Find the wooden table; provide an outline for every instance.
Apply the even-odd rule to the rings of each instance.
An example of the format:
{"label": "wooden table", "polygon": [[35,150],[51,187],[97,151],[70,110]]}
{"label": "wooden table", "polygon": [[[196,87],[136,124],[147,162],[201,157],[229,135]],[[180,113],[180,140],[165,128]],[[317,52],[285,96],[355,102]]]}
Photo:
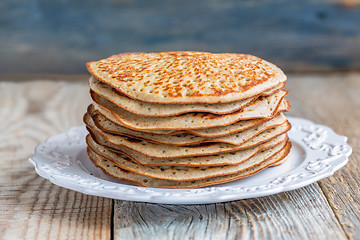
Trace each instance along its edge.
{"label": "wooden table", "polygon": [[287,99],[292,103],[292,110],[288,115],[305,118],[332,127],[337,133],[348,136],[353,151],[348,164],[333,176],[301,189],[266,197],[222,203],[202,205],[167,205],[121,201],[86,195],[57,186],[37,175],[28,160],[35,146],[50,136],[61,132],[72,126],[82,124],[81,120],[86,107],[90,101],[87,88],[87,76],[68,77],[63,82],[61,77],[51,81],[46,78],[24,82],[26,76],[20,81],[0,81],[0,165],[0,239],[237,239],[360,239],[360,96],[360,73],[338,74],[323,74],[289,75],[287,89],[291,92]]}

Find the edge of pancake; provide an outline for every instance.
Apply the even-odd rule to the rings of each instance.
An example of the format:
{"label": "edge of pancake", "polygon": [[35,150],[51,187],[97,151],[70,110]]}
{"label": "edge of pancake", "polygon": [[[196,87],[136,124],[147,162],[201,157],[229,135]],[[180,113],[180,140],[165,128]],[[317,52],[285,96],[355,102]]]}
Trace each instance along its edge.
{"label": "edge of pancake", "polygon": [[[152,125],[148,126],[141,126],[132,119],[138,119],[137,115],[122,109],[116,106],[117,105],[111,107],[114,104],[109,101],[111,109],[98,102],[102,99],[96,99],[97,101],[94,100],[94,106],[96,110],[100,111],[105,111],[112,115],[118,122],[130,129],[135,130],[173,130],[196,129],[203,129],[216,127],[229,125],[242,120],[247,120],[251,119],[262,118],[269,119],[274,117],[278,112],[280,106],[285,105],[284,109],[280,111],[288,111],[290,107],[288,102],[285,98],[289,91],[281,90],[282,91],[280,95],[276,106],[269,111],[268,116],[246,116],[239,116],[239,114],[246,113],[249,106],[250,109],[250,105],[243,109],[233,113],[224,115],[218,115],[207,113],[189,113],[177,116],[166,117],[166,121],[169,121],[175,125],[173,126],[169,126],[169,122],[165,125],[165,122],[159,123],[165,126],[156,126]],[[186,116],[190,116],[195,114],[201,115],[197,119],[198,121],[197,126],[189,120],[191,119],[186,119]],[[151,118],[154,121],[158,121],[162,119],[162,117],[143,117],[143,122],[149,122]],[[222,118],[230,118],[230,117],[235,115],[238,116],[226,121]],[[205,125],[203,121],[210,118],[210,122]],[[177,125],[182,122],[184,125],[180,127]],[[173,122],[178,118],[178,123]],[[119,113],[124,115],[120,117]],[[256,104],[255,100],[252,104]],[[266,103],[260,102],[264,105]],[[105,98],[104,101],[108,101]],[[117,110],[117,113],[113,112]]]}
{"label": "edge of pancake", "polygon": [[[275,160],[268,162],[260,168],[254,169],[248,173],[244,175],[239,174],[235,174],[218,177],[206,179],[206,181],[201,180],[199,181],[187,181],[188,184],[184,186],[184,182],[164,180],[155,179],[130,172],[122,169],[116,165],[115,166],[118,170],[125,174],[131,174],[133,177],[118,176],[114,176],[107,171],[104,167],[100,165],[94,160],[89,156],[90,159],[96,167],[100,168],[105,174],[116,179],[127,181],[142,187],[162,188],[166,188],[173,189],[171,188],[179,189],[196,188],[201,187],[223,183],[228,182],[234,181],[257,173],[273,165],[287,157],[289,155],[292,143],[289,140],[284,153],[278,156],[274,156]],[[139,181],[133,180],[134,176],[142,178],[143,181]],[[154,180],[161,183],[158,183],[151,184]],[[109,163],[113,163],[110,160]],[[183,184],[183,186],[180,185]]]}
{"label": "edge of pancake", "polygon": [[[259,152],[275,146],[288,140],[287,134],[281,135],[273,139],[254,147],[237,151],[224,153],[216,154],[217,156],[212,155],[204,156],[193,156],[181,158],[165,159],[159,159],[148,157],[130,149],[119,149],[115,150],[113,149],[99,144],[93,139],[91,134],[87,135],[86,140],[87,146],[91,148],[95,152],[102,156],[110,158],[112,154],[116,154],[119,153],[125,155],[133,161],[140,165],[147,166],[181,166],[194,167],[215,166],[232,165],[236,165],[241,163],[245,161]],[[236,157],[239,152],[241,160],[234,161],[230,161],[231,157]],[[222,160],[217,162],[211,161],[210,163],[208,160],[209,156],[211,158],[215,157]],[[277,138],[278,138],[278,141],[272,142],[271,141]],[[245,153],[250,150],[250,154]],[[247,157],[243,158],[244,154]],[[231,155],[229,159],[229,154]]]}
{"label": "edge of pancake", "polygon": [[[86,126],[87,129],[92,136],[96,143],[117,150],[117,145],[125,147],[149,157],[157,158],[161,159],[181,157],[198,156],[203,156],[227,152],[235,151],[252,147],[258,145],[274,138],[287,132],[291,129],[291,124],[287,121],[286,127],[282,130],[271,135],[271,137],[265,136],[266,137],[259,140],[255,138],[261,138],[264,134],[267,135],[271,130],[275,131],[275,128],[269,129],[262,132],[247,141],[243,144],[238,146],[224,143],[208,143],[191,146],[178,146],[159,144],[149,142],[141,139],[131,138],[124,136],[121,144],[117,144],[109,139],[106,134],[97,129]],[[163,146],[163,148],[159,149],[155,149],[156,145]],[[217,145],[217,148],[209,150],[213,145]],[[98,138],[99,138],[106,143],[102,144]],[[172,149],[176,152],[171,153]]]}
{"label": "edge of pancake", "polygon": [[140,165],[133,161],[125,155],[121,154],[117,154],[115,159],[110,157],[99,154],[95,151],[88,147],[92,151],[96,154],[104,158],[114,162],[115,164],[121,168],[141,175],[150,177],[160,179],[175,181],[182,181],[199,180],[221,176],[233,174],[245,171],[257,165],[261,164],[269,158],[281,151],[287,146],[287,142],[283,142],[270,148],[263,150],[259,153],[251,157],[245,161],[241,163],[233,165],[215,166],[208,167],[168,166],[148,166]]}
{"label": "edge of pancake", "polygon": [[[130,130],[132,132],[126,132],[126,129],[122,132],[118,132],[110,131],[104,127],[88,114],[86,113],[83,118],[84,122],[89,126],[89,118],[91,118],[96,127],[103,132],[116,136],[121,135],[126,136],[156,143],[161,144],[180,146],[184,146],[204,143],[208,142],[225,143],[236,145],[240,145],[246,142],[239,142],[231,141],[230,137],[234,137],[240,138],[245,132],[253,137],[262,132],[268,129],[281,125],[287,121],[285,117],[283,122],[278,123],[266,124],[273,119],[271,119],[261,124],[236,133],[232,133],[222,137],[208,138],[204,137],[200,137],[189,134],[188,133],[187,142],[175,142],[178,140],[172,140],[171,137],[175,137],[175,135],[168,135],[164,137],[169,139],[161,140],[162,136],[154,135]],[[247,133],[253,130],[253,133]],[[258,130],[259,126],[262,129]],[[157,136],[161,139],[156,139]],[[180,136],[176,138],[182,138]],[[249,139],[252,137],[246,137]],[[267,125],[265,127],[262,126]]]}
{"label": "edge of pancake", "polygon": [[[121,127],[128,129],[132,131],[140,132],[144,132],[149,134],[160,135],[173,135],[177,134],[186,133],[201,137],[206,137],[210,138],[221,137],[230,134],[242,131],[255,126],[263,123],[269,120],[260,118],[258,119],[242,120],[245,121],[253,122],[247,126],[243,127],[238,127],[235,129],[228,132],[213,133],[217,131],[217,128],[224,128],[226,132],[230,125],[237,124],[238,122],[229,125],[216,127],[212,128],[200,129],[195,129],[173,130],[145,130],[131,129],[124,125],[121,125],[113,120],[104,115],[95,109],[91,103],[87,108],[87,112],[93,119],[101,117],[115,125],[119,125]],[[278,111],[274,117],[278,115],[283,113]]]}

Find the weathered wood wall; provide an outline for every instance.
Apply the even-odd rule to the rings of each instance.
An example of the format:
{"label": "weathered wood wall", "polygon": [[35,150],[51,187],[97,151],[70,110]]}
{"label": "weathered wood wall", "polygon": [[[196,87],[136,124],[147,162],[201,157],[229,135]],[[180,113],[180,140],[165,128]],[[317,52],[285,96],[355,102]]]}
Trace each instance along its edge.
{"label": "weathered wood wall", "polygon": [[263,1],[210,0],[205,1],[179,0],[166,1],[128,0],[76,0],[49,1],[45,0],[1,0],[0,7],[0,74],[23,73],[85,73],[84,62],[103,58],[119,52],[142,51],[195,50],[217,52],[233,52],[250,53],[272,61],[287,71],[314,71],[360,69],[360,0],[318,0],[288,1],[283,0]]}

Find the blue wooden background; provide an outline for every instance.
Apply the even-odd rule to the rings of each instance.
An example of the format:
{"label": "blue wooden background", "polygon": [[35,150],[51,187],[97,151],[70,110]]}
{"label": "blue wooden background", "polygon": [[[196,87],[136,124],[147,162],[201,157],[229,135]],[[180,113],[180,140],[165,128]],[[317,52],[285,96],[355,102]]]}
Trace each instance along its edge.
{"label": "blue wooden background", "polygon": [[169,0],[165,1],[135,0],[56,0],[0,0],[0,74],[25,73],[86,73],[84,62],[100,59],[116,53],[140,51],[151,52],[155,51],[194,50],[216,52],[228,52],[249,53],[270,60],[287,71],[316,71],[360,69],[360,1],[322,1],[316,0],[290,1],[276,0],[272,1],[260,0],[256,1],[216,0],[199,1],[195,0]]}

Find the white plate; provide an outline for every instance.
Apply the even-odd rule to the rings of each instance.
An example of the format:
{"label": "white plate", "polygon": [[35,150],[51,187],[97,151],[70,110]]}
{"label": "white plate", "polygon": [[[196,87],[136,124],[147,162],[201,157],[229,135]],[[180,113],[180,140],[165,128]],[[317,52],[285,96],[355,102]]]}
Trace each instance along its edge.
{"label": "white plate", "polygon": [[305,186],[331,175],[346,164],[352,151],[351,147],[346,143],[347,138],[336,134],[332,129],[321,125],[317,125],[307,120],[291,117],[287,117],[293,126],[288,135],[293,144],[289,158],[284,164],[266,169],[252,176],[232,182],[207,187],[192,189],[163,189],[139,187],[129,183],[109,177],[93,165],[87,156],[86,151],[85,137],[87,133],[85,127],[74,127],[63,133],[50,137],[47,141],[36,148],[34,154],[29,160],[35,167],[37,173],[57,185],[91,195],[123,200],[170,204],[199,204],[220,202],[264,196],[291,190]]}

